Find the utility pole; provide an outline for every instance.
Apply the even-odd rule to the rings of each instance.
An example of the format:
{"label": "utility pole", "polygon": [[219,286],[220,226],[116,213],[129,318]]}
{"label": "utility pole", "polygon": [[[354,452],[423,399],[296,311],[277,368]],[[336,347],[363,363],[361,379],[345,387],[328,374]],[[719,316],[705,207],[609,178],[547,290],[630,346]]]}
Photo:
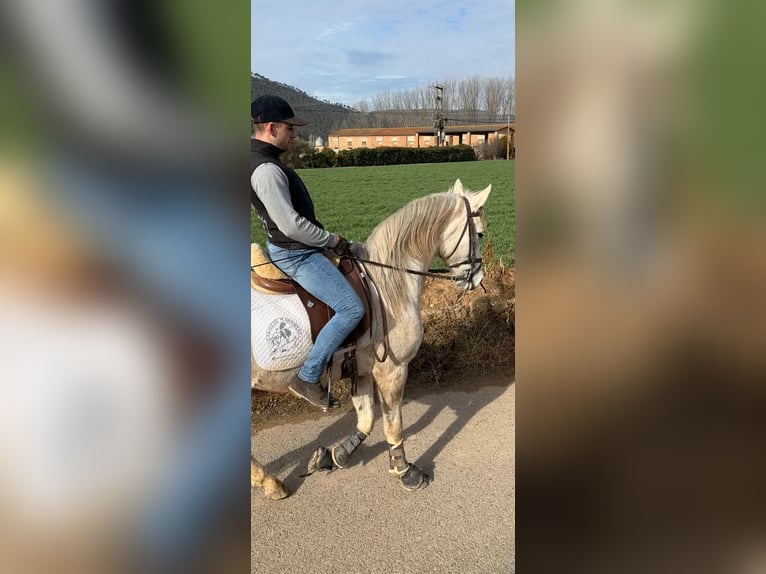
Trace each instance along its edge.
{"label": "utility pole", "polygon": [[510,116],[511,118],[510,109],[510,102],[509,106],[507,118],[507,122],[506,151],[506,159],[509,160],[510,158],[510,141],[511,137],[510,122]]}
{"label": "utility pole", "polygon": [[442,146],[445,138],[444,133],[444,124],[446,120],[443,111],[444,102],[443,95],[443,86],[437,85],[432,86],[436,91],[436,97],[435,95],[436,103],[435,110],[436,114],[435,127],[435,138],[438,146]]}

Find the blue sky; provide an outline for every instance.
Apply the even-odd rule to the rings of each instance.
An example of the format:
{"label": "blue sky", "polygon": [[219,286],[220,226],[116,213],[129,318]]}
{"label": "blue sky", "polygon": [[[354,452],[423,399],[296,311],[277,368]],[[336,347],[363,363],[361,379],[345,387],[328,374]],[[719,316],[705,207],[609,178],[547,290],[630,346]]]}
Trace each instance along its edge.
{"label": "blue sky", "polygon": [[462,79],[474,76],[515,76],[515,0],[335,0],[331,2],[312,2],[305,0],[283,0],[279,1],[251,0],[251,70],[273,80],[292,85],[317,98],[350,105],[381,92],[410,88],[448,78]]}

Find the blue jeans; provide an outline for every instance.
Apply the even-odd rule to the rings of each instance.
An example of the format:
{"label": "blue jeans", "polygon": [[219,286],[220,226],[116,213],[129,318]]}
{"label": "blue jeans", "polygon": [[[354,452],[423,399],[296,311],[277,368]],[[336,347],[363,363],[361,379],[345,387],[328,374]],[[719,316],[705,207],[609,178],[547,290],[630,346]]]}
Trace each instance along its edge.
{"label": "blue jeans", "polygon": [[293,279],[312,295],[329,306],[335,313],[329,322],[322,328],[308,357],[297,374],[304,382],[318,383],[322,373],[334,353],[345,339],[355,328],[364,315],[364,305],[348,281],[331,261],[320,251],[313,249],[285,249],[267,242],[267,249],[272,260],[282,271]]}

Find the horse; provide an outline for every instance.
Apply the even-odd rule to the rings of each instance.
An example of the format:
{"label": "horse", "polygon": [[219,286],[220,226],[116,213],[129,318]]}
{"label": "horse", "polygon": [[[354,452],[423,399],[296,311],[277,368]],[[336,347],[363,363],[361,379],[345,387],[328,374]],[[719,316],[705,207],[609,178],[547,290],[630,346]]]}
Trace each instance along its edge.
{"label": "horse", "polygon": [[[370,345],[357,350],[357,371],[356,392],[351,395],[357,418],[356,430],[332,448],[319,447],[309,463],[309,472],[346,468],[354,451],[369,436],[374,424],[374,392],[376,388],[381,406],[385,438],[388,444],[389,471],[406,491],[416,491],[429,485],[430,477],[416,465],[407,461],[404,449],[404,432],[401,407],[409,363],[419,350],[424,335],[420,309],[420,298],[431,261],[437,256],[446,264],[447,277],[467,291],[479,286],[483,278],[480,240],[486,228],[485,203],[491,190],[491,185],[476,193],[465,189],[459,178],[448,191],[432,194],[413,200],[377,225],[363,244],[353,244],[354,258],[362,262],[371,284],[371,302],[372,324]],[[251,388],[288,393],[288,384],[298,370],[268,371],[259,367],[252,356],[251,342]],[[287,488],[275,477],[268,474],[251,454],[251,487],[263,487],[265,498],[280,499],[289,495]]]}

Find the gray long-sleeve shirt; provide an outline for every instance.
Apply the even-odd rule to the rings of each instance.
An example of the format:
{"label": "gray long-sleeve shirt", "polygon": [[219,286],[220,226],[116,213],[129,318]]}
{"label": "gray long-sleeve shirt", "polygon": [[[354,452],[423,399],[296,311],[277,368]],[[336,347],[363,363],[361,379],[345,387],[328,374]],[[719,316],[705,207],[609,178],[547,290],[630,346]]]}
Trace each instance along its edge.
{"label": "gray long-sleeve shirt", "polygon": [[272,163],[265,163],[258,166],[251,174],[251,187],[265,207],[270,217],[282,233],[291,239],[309,246],[323,248],[333,244],[336,240],[335,236],[315,225],[294,210],[290,198],[288,178],[279,167]]}

